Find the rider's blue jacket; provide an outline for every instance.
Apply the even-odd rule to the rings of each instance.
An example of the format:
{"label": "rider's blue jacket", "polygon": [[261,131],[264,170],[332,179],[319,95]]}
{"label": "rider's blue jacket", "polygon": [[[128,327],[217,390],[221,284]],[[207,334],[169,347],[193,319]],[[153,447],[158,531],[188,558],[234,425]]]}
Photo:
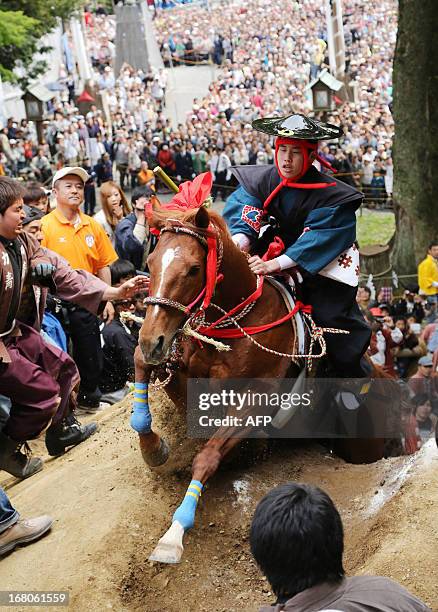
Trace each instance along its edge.
{"label": "rider's blue jacket", "polygon": [[[356,217],[355,212],[360,206],[363,194],[349,185],[319,172],[315,167],[311,166],[309,170],[299,182],[308,183],[335,182],[335,186],[322,188],[306,189],[283,187],[275,199],[270,203],[268,211],[278,224],[277,234],[281,237],[285,245],[284,253],[310,274],[316,274],[352,245],[356,238]],[[263,203],[281,180],[276,167],[272,165],[265,166],[237,166],[231,170],[241,184],[227,200],[223,215],[232,234],[243,233],[253,241],[258,237],[261,227]]]}

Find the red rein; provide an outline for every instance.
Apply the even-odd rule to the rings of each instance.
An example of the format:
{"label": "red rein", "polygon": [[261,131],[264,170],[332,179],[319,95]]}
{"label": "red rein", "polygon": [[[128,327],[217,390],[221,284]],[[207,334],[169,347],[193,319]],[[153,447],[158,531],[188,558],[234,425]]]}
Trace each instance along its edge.
{"label": "red rein", "polygon": [[[226,319],[233,316],[261,297],[263,291],[264,281],[263,276],[261,281],[255,291],[243,301],[214,322],[198,329],[199,333],[215,338],[244,338],[245,334],[252,335],[260,333],[282,324],[290,319],[300,310],[304,312],[311,313],[311,306],[305,305],[301,302],[297,301],[294,309],[282,318],[267,324],[256,326],[244,327],[242,329],[216,329],[216,327]],[[223,275],[217,275],[217,242],[215,237],[211,237],[206,240],[208,248],[207,255],[206,278],[206,286],[192,303],[187,306],[187,312],[190,313],[194,305],[204,296],[202,306],[202,310],[207,309],[210,304],[216,285],[222,281]],[[276,244],[277,249],[283,245]]]}
{"label": "red rein", "polygon": [[[301,302],[297,301],[294,309],[283,317],[275,321],[263,325],[246,327],[239,329],[216,329],[216,327],[226,319],[235,315],[241,311],[250,304],[258,300],[262,295],[264,283],[264,279],[262,276],[256,290],[239,304],[233,308],[213,323],[200,327],[197,331],[204,335],[214,338],[242,338],[246,335],[254,335],[273,328],[282,324],[289,320],[299,311],[305,312],[310,314],[311,310],[311,306],[305,305]],[[207,239],[206,282],[205,286],[194,300],[184,308],[185,315],[191,315],[194,308],[203,297],[203,301],[199,311],[205,311],[210,305],[216,287],[224,278],[223,274],[217,274],[217,241],[216,237],[213,233]],[[271,244],[266,256],[276,256],[277,251],[281,251],[284,246],[279,239]],[[214,231],[213,227],[209,228]]]}

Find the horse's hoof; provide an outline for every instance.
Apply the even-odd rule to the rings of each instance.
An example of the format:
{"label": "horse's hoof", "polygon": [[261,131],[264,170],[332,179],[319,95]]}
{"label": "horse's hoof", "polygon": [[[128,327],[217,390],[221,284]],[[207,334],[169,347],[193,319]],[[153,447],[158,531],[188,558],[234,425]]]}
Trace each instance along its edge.
{"label": "horse's hoof", "polygon": [[169,447],[166,441],[162,437],[160,440],[160,446],[158,450],[147,453],[145,449],[141,449],[143,459],[149,467],[157,467],[163,465],[167,460],[169,456]]}

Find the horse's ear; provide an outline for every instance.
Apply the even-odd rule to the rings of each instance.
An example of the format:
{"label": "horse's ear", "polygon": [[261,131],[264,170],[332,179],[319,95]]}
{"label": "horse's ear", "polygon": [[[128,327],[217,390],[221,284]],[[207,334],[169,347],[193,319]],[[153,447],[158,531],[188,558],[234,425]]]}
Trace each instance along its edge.
{"label": "horse's ear", "polygon": [[164,227],[166,221],[164,216],[162,213],[162,209],[160,204],[157,198],[154,195],[146,204],[145,209],[145,213],[147,221],[150,227],[160,230]]}
{"label": "horse's ear", "polygon": [[195,224],[198,228],[203,229],[207,229],[209,225],[210,221],[209,215],[207,210],[204,206],[200,206],[196,215],[195,220]]}

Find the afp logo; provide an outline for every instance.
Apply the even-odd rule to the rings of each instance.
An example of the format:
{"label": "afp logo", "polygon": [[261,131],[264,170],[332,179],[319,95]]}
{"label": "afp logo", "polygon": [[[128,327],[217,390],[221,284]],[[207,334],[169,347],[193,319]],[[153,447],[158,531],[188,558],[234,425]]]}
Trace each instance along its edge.
{"label": "afp logo", "polygon": [[261,224],[262,210],[256,207],[245,205],[242,210],[241,218],[244,221],[257,232],[260,230]]}

